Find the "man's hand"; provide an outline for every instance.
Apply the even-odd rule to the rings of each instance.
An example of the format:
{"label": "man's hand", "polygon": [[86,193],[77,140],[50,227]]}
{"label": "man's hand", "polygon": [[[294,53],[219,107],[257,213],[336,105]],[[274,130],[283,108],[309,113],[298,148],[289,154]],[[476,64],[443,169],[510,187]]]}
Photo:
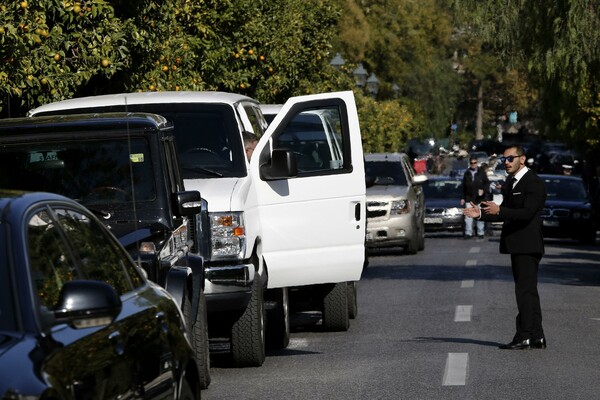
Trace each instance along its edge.
{"label": "man's hand", "polygon": [[463,210],[463,214],[468,217],[473,218],[479,218],[480,216],[481,211],[480,210],[473,202],[470,202],[471,206],[470,208],[466,208]]}
{"label": "man's hand", "polygon": [[500,206],[495,203],[496,202],[490,201],[484,201],[486,202],[482,202],[480,206],[482,211],[487,215],[498,215]]}

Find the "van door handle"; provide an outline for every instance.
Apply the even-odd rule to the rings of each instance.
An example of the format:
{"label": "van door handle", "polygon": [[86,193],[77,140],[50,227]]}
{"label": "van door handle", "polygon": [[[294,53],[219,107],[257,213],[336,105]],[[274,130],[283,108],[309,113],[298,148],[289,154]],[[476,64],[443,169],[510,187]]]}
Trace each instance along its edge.
{"label": "van door handle", "polygon": [[361,204],[360,202],[355,205],[355,219],[356,221],[360,221],[361,213]]}

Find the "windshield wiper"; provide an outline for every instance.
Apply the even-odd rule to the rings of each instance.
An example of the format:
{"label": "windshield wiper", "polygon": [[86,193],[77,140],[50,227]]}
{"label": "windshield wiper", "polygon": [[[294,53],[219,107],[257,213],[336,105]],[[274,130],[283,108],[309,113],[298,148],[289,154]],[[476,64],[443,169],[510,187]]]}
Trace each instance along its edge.
{"label": "windshield wiper", "polygon": [[182,169],[186,171],[188,171],[200,173],[206,173],[215,176],[219,177],[223,177],[223,174],[217,171],[216,171],[202,167],[189,167],[183,166]]}

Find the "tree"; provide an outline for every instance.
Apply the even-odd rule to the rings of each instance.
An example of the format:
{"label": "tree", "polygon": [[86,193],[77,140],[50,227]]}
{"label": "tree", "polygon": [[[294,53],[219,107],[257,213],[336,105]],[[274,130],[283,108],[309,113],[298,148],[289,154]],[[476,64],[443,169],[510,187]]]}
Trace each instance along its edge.
{"label": "tree", "polygon": [[453,0],[453,5],[464,26],[469,26],[485,43],[489,43],[497,54],[511,67],[520,71],[526,71],[530,82],[539,89],[542,115],[549,132],[558,132],[578,140],[594,138],[597,134],[600,100],[600,20],[598,2],[591,0],[553,0],[510,2],[499,1]]}

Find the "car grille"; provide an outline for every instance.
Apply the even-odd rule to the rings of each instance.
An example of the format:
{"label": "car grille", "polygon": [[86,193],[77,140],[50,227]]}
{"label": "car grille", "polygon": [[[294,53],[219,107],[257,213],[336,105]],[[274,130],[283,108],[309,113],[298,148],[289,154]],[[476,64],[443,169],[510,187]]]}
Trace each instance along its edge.
{"label": "car grille", "polygon": [[387,211],[389,207],[388,202],[374,201],[367,201],[367,218],[374,218],[383,217],[387,215]]}
{"label": "car grille", "polygon": [[551,217],[562,218],[569,217],[570,213],[569,209],[556,208],[558,209],[546,208],[543,209],[542,217],[546,217],[547,218]]}
{"label": "car grille", "polygon": [[444,213],[445,209],[446,208],[426,208],[425,212],[427,213],[425,214],[440,214]]}

